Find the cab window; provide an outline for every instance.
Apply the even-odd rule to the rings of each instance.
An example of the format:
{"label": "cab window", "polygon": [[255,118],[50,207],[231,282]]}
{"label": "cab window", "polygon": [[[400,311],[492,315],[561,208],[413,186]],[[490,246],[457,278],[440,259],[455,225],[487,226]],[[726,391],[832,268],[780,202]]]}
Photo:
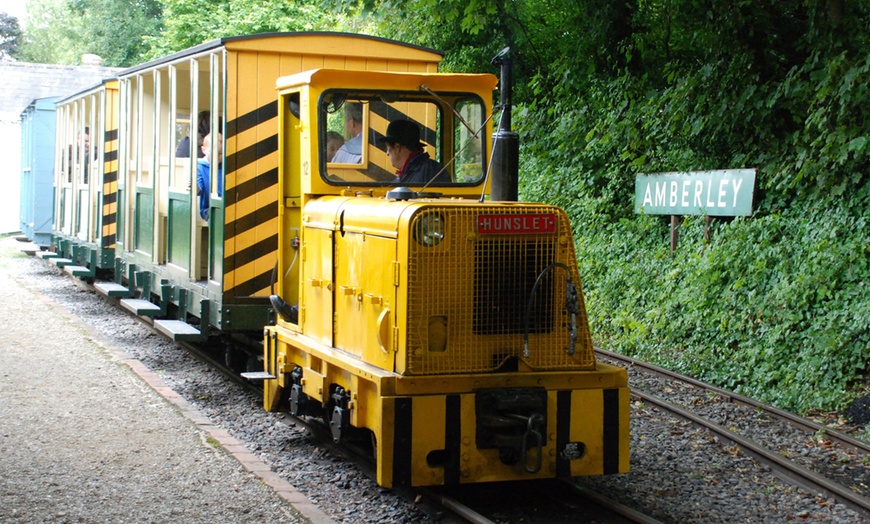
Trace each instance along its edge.
{"label": "cab window", "polygon": [[485,126],[486,113],[481,99],[464,94],[438,93],[437,97],[418,92],[411,93],[391,92],[356,92],[348,90],[329,90],[322,95],[319,103],[318,132],[321,175],[326,181],[336,185],[397,185],[428,186],[471,185],[479,183],[484,173],[481,129]]}

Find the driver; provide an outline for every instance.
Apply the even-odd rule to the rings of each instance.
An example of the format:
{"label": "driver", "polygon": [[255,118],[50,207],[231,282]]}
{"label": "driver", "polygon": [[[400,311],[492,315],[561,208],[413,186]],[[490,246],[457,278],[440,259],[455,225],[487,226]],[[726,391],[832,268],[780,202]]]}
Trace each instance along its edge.
{"label": "driver", "polygon": [[440,163],[430,158],[428,154],[423,150],[424,144],[420,142],[420,130],[418,125],[408,120],[401,119],[391,122],[387,128],[386,135],[380,141],[386,145],[386,151],[391,163],[397,170],[397,178],[395,182],[404,185],[422,186],[434,181],[436,183],[451,183],[449,172],[442,167]]}

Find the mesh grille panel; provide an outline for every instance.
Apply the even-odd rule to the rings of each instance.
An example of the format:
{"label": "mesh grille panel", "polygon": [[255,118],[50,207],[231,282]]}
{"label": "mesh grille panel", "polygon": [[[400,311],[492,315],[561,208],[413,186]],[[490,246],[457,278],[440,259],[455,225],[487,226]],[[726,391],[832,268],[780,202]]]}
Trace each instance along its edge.
{"label": "mesh grille panel", "polygon": [[[580,313],[577,319],[578,337],[574,355],[568,355],[571,318],[565,307],[567,271],[560,268],[544,272],[545,268],[557,261],[571,268],[570,279],[581,289],[568,219],[558,208],[530,205],[482,206],[432,207],[417,212],[411,231],[418,231],[421,222],[438,223],[443,227],[444,240],[436,246],[426,246],[415,240],[419,235],[413,234],[409,247],[408,278],[408,320],[407,331],[408,373],[413,374],[443,374],[493,371],[507,368],[520,359],[533,369],[591,369],[595,365],[585,308],[580,296]],[[555,233],[478,235],[477,216],[486,214],[511,215],[556,215]],[[523,337],[528,322],[530,358],[523,358]],[[542,273],[530,306],[529,301],[536,281]]]}

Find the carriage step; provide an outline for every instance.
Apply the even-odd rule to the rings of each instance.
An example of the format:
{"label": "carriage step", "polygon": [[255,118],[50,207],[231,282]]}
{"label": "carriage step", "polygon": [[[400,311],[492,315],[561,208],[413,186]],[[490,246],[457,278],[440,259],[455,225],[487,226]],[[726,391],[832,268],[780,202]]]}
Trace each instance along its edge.
{"label": "carriage step", "polygon": [[60,255],[58,253],[50,251],[40,251],[36,253],[36,256],[43,259],[48,259],[59,258]]}
{"label": "carriage step", "polygon": [[132,312],[138,316],[144,316],[155,317],[161,313],[160,307],[144,299],[137,299],[127,298],[121,300],[120,303],[124,308]]}
{"label": "carriage step", "polygon": [[88,268],[84,266],[67,265],[63,267],[65,272],[77,277],[83,277],[94,276],[93,272]]}
{"label": "carriage step", "polygon": [[73,263],[74,262],[70,259],[62,258],[53,258],[52,261],[57,267],[62,268]]}
{"label": "carriage step", "polygon": [[268,380],[275,379],[276,377],[266,372],[262,371],[255,372],[245,372],[241,373],[241,376],[249,380]]}
{"label": "carriage step", "polygon": [[29,256],[34,256],[41,249],[35,243],[30,242],[23,244],[19,247],[19,251],[23,252]]}
{"label": "carriage step", "polygon": [[132,297],[133,293],[127,288],[120,284],[113,282],[99,282],[94,285],[98,292],[108,297],[127,298]]}
{"label": "carriage step", "polygon": [[173,340],[182,342],[187,341],[196,341],[205,339],[199,329],[181,320],[154,320],[154,326],[157,330],[173,339]]}

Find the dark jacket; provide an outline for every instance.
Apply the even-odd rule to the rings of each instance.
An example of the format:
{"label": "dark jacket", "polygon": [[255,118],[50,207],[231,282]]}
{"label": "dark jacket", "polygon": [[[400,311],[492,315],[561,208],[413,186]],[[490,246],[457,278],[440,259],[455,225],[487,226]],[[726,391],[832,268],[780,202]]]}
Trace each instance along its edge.
{"label": "dark jacket", "polygon": [[428,153],[423,152],[411,158],[404,172],[398,177],[397,182],[404,185],[424,186],[435,178],[433,183],[437,184],[442,183],[451,183],[449,171],[443,169],[440,163],[430,158]]}

